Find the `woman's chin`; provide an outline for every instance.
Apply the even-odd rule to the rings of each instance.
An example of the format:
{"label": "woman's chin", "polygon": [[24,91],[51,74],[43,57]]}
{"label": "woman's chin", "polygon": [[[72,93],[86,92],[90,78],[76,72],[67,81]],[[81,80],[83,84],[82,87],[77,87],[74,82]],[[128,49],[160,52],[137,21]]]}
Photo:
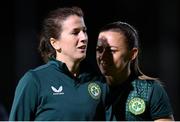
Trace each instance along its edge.
{"label": "woman's chin", "polygon": [[86,55],[82,55],[75,58],[79,61],[80,61],[84,60],[86,57]]}

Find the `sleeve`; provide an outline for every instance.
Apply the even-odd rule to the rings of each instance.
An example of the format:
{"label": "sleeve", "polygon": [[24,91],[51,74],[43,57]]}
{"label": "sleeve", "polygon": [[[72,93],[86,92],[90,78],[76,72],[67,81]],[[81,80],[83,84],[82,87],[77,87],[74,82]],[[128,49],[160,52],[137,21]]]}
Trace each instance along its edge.
{"label": "sleeve", "polygon": [[150,110],[151,116],[153,120],[169,116],[173,114],[169,99],[167,94],[163,87],[158,83],[154,83],[152,91],[152,93],[150,101]]}
{"label": "sleeve", "polygon": [[21,79],[18,84],[16,88],[15,94],[11,110],[9,120],[12,121],[29,121],[34,119],[35,112],[36,108],[36,105],[38,101],[38,85],[35,78],[34,77],[31,72],[27,72]]}

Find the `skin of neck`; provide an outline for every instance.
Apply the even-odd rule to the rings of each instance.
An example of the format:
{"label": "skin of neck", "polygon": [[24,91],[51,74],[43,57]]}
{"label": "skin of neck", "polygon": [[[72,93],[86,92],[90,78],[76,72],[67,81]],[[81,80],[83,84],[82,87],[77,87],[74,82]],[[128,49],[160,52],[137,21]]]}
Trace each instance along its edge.
{"label": "skin of neck", "polygon": [[110,76],[105,76],[106,79],[108,84],[113,87],[114,86],[120,85],[121,84],[125,82],[125,80],[126,82],[129,77],[131,73],[130,66],[130,64],[129,64],[120,72],[118,72]]}
{"label": "skin of neck", "polygon": [[76,60],[76,61],[63,56],[58,55],[56,58],[56,60],[58,60],[66,64],[67,67],[69,71],[73,76],[77,76],[79,72],[79,67],[81,60]]}

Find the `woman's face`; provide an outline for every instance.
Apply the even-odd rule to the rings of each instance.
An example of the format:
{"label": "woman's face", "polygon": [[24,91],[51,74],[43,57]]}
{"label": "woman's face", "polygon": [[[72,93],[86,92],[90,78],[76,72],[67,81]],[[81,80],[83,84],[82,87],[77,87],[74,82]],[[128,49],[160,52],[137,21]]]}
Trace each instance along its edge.
{"label": "woman's face", "polygon": [[96,57],[99,68],[103,75],[108,76],[114,76],[121,75],[119,74],[128,69],[129,67],[128,65],[130,61],[128,48],[126,43],[126,39],[124,35],[122,33],[111,31],[107,31],[103,32],[100,32],[98,39],[96,51]]}
{"label": "woman's face", "polygon": [[59,38],[56,42],[56,47],[55,45],[56,50],[58,50],[60,47],[61,49],[60,53],[57,51],[57,57],[60,56],[59,58],[61,59],[64,58],[66,60],[75,61],[79,61],[83,60],[86,56],[86,52],[88,40],[88,36],[87,36],[85,23],[83,18],[76,15],[72,15],[68,17],[61,23],[62,25],[62,31]]}

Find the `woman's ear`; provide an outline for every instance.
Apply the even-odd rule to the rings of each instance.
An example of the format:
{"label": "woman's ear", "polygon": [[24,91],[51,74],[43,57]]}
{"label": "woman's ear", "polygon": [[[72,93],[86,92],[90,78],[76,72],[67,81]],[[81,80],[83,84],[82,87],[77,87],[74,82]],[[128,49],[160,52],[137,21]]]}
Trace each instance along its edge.
{"label": "woman's ear", "polygon": [[135,48],[131,49],[130,55],[130,59],[131,61],[135,59],[136,59],[136,58],[138,54],[138,48]]}
{"label": "woman's ear", "polygon": [[50,38],[50,42],[52,46],[55,50],[58,50],[60,48],[58,43],[59,41],[53,38]]}

